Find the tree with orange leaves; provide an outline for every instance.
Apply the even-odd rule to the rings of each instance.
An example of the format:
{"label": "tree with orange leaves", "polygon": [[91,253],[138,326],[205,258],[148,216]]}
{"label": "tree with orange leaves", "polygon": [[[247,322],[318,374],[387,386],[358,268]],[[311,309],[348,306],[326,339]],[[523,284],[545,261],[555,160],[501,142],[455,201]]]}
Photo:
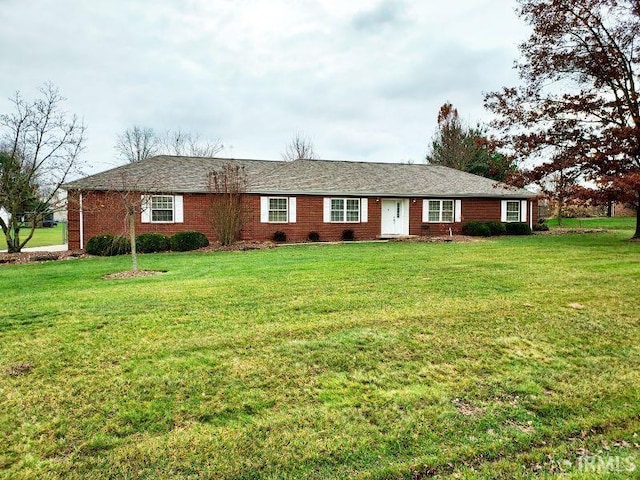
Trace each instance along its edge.
{"label": "tree with orange leaves", "polygon": [[634,238],[640,238],[640,117],[640,0],[519,0],[518,14],[533,27],[532,35],[520,47],[522,57],[516,66],[522,82],[521,86],[486,94],[485,106],[498,116],[492,126],[499,129],[504,145],[510,147],[518,160],[538,163],[523,174],[522,179],[540,181],[556,172],[571,168],[579,169],[586,181],[596,185],[597,195],[612,197],[632,205],[638,213]]}

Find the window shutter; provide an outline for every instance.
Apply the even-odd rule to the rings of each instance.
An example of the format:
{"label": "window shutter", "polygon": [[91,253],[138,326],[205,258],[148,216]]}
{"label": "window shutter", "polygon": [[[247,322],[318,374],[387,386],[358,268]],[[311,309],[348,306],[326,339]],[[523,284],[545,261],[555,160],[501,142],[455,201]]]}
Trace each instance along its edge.
{"label": "window shutter", "polygon": [[184,223],[183,200],[183,195],[174,195],[174,223]]}
{"label": "window shutter", "polygon": [[507,200],[502,200],[501,203],[501,222],[506,222],[507,220]]}
{"label": "window shutter", "polygon": [[522,222],[527,222],[528,204],[527,206],[528,202],[526,200],[522,200],[521,203],[520,213]]}
{"label": "window shutter", "polygon": [[428,213],[429,200],[427,199],[423,199],[422,216],[422,221],[423,223],[427,223],[429,218]]}
{"label": "window shutter", "polygon": [[363,224],[368,222],[368,198],[362,198],[360,199],[360,203],[361,213],[360,220]]}
{"label": "window shutter", "polygon": [[263,223],[268,223],[269,219],[269,197],[260,197],[260,203],[261,207],[260,214],[260,222]]}
{"label": "window shutter", "polygon": [[288,209],[289,223],[296,223],[297,217],[297,202],[296,197],[289,197],[288,202]]}
{"label": "window shutter", "polygon": [[326,223],[330,223],[331,219],[331,198],[327,197],[323,199],[323,222]]}
{"label": "window shutter", "polygon": [[141,197],[141,223],[151,223],[151,196],[143,195]]}
{"label": "window shutter", "polygon": [[455,200],[455,222],[458,223],[462,222],[462,200]]}

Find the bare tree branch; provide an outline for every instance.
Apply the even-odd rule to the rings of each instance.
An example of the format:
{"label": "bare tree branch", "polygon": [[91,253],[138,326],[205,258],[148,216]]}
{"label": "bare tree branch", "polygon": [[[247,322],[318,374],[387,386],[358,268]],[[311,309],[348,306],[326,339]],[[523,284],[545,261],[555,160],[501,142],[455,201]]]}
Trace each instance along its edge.
{"label": "bare tree branch", "polygon": [[180,129],[170,131],[166,131],[160,139],[160,149],[163,154],[180,156],[201,157],[206,158],[215,157],[224,147],[220,139],[208,140],[202,139],[200,135],[196,133],[186,132]]}
{"label": "bare tree branch", "polygon": [[160,150],[160,142],[156,134],[152,128],[136,126],[129,128],[119,135],[116,142],[115,149],[121,159],[130,163],[138,162],[159,154]]}
{"label": "bare tree branch", "polygon": [[223,149],[223,145],[219,139],[211,140],[203,140],[200,135],[178,129],[173,131],[169,130],[160,136],[150,127],[134,126],[126,130],[117,137],[115,149],[120,159],[130,163],[138,162],[157,155],[168,155],[198,157],[213,157]]}
{"label": "bare tree branch", "polygon": [[304,159],[305,160],[316,160],[319,158],[314,149],[313,141],[302,132],[297,132],[291,142],[287,145],[285,150],[281,155],[283,160],[288,161],[292,161]]}

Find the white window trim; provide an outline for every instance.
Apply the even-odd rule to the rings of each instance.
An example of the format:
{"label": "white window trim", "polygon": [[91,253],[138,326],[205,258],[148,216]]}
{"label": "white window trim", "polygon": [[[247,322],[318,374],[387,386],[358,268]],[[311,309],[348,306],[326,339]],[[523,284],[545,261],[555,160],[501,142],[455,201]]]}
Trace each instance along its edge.
{"label": "white window trim", "polygon": [[[152,195],[141,195],[141,223],[166,224],[183,223],[184,216],[183,211],[183,195],[156,194]],[[172,201],[172,221],[161,221],[153,220],[152,210],[152,205],[153,197],[171,197]],[[161,209],[165,211],[169,209]]]}
{"label": "white window trim", "polygon": [[527,222],[528,204],[527,200],[523,200],[521,201],[520,212],[520,220],[525,223]]}
{"label": "white window trim", "polygon": [[[453,223],[461,221],[460,211],[461,205],[461,201],[459,200],[444,198],[429,198],[423,200],[423,214],[422,219],[423,223]],[[452,219],[450,221],[446,221],[442,220],[442,212],[443,214],[442,206],[444,201],[449,201],[453,203]],[[438,211],[439,215],[439,221],[430,221],[429,218],[430,208],[429,202],[433,201],[438,201],[440,206]]]}
{"label": "white window trim", "polygon": [[[297,197],[275,196],[270,196],[268,197],[260,197],[261,210],[260,213],[260,223],[279,224],[296,223],[297,219]],[[287,207],[286,208],[286,221],[270,221],[269,218],[270,206],[271,200],[286,200]]]}
{"label": "white window trim", "polygon": [[[326,197],[324,200],[324,223],[343,224],[351,224],[364,223],[368,222],[368,199],[364,198],[344,197]],[[344,202],[342,211],[344,220],[337,221],[331,220],[332,206],[332,200],[341,200]],[[347,200],[358,201],[358,220],[347,220]],[[356,210],[348,210],[352,212]]]}

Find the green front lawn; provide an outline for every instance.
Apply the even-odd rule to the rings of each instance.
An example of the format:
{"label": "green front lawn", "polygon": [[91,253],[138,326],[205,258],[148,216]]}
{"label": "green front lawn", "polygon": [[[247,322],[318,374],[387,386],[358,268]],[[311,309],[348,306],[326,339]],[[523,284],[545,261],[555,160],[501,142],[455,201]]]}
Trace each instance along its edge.
{"label": "green front lawn", "polygon": [[[65,244],[66,240],[65,234],[66,224],[60,223],[52,228],[38,228],[36,229],[32,238],[25,247],[36,247]],[[0,231],[0,250],[6,250],[7,246],[6,239],[1,229]],[[26,238],[30,232],[30,228],[23,228],[20,233],[21,239]]]}
{"label": "green front lawn", "polygon": [[620,230],[628,230],[635,231],[636,217],[615,217],[611,218],[603,217],[597,217],[595,218],[562,218],[562,225],[558,226],[558,221],[556,218],[547,220],[548,225],[552,228],[584,228]]}
{"label": "green front lawn", "polygon": [[160,276],[121,280],[102,280],[102,275],[128,269],[129,258],[98,258],[0,267],[0,440],[0,476],[7,478],[430,478],[526,478],[564,471],[572,478],[599,478],[600,473],[579,469],[586,455],[599,455],[609,467],[610,478],[628,478],[629,463],[640,466],[640,339],[640,244],[627,242],[628,232],[610,234],[515,237],[469,243],[432,244],[404,243],[292,246],[263,251],[143,255],[142,268],[168,271]]}

